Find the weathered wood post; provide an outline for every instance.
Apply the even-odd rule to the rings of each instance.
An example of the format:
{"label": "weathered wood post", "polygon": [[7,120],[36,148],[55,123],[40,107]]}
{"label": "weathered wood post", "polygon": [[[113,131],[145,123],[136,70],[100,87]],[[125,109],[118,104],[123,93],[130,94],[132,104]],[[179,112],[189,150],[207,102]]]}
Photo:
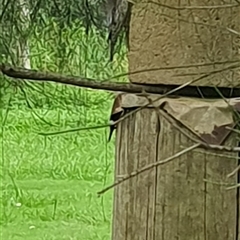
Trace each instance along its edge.
{"label": "weathered wood post", "polygon": [[[215,149],[197,148],[140,174],[117,186],[114,191],[113,240],[133,240],[137,239],[156,240],[240,240],[240,190],[236,187],[230,190],[226,190],[231,184],[235,185],[240,183],[240,175],[239,171],[227,176],[239,165],[238,152],[224,151]],[[212,0],[207,2],[195,1],[163,1],[158,0],[145,3],[138,3],[133,6],[130,31],[129,71],[146,70],[141,73],[130,76],[131,82],[138,84],[167,85],[180,85],[208,73],[210,75],[190,85],[202,86],[201,93],[205,97],[205,87],[223,87],[236,88],[240,86],[240,70],[234,64],[239,63],[240,57],[240,7],[237,1],[228,1]],[[237,125],[233,111],[240,111],[240,99],[232,99],[228,103],[220,98],[212,100],[208,99],[190,98],[186,97],[174,98],[166,97],[155,102],[154,106],[147,107],[131,115],[118,124],[116,136],[116,155],[115,178],[117,179],[145,166],[165,159],[193,145],[200,140],[207,144],[235,147],[239,145],[237,135],[232,129]],[[147,103],[148,99],[131,94],[124,94],[118,100],[122,109],[128,112]],[[222,70],[230,66],[234,68],[215,73],[218,70]],[[149,95],[152,100],[157,99],[158,95]],[[203,7],[204,3],[209,6]]]}

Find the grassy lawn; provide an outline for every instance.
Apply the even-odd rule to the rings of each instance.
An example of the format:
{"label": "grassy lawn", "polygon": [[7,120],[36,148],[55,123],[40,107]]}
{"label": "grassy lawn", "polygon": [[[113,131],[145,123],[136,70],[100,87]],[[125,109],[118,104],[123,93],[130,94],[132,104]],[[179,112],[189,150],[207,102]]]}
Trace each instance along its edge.
{"label": "grassy lawn", "polygon": [[110,144],[106,143],[108,129],[90,130],[44,137],[36,133],[41,132],[54,131],[78,127],[91,126],[106,122],[109,116],[110,100],[101,111],[93,107],[85,114],[86,122],[81,122],[83,118],[77,109],[46,109],[12,108],[8,111],[2,110],[2,115],[6,120],[2,129],[1,163],[1,219],[2,239],[6,240],[23,239],[29,240],[76,239],[87,240],[94,239],[110,239],[111,233],[112,207],[112,191],[108,192],[101,198],[97,198],[96,192],[105,185],[112,182],[113,176],[114,153],[113,140]]}
{"label": "grassy lawn", "polygon": [[[59,135],[43,136],[37,133],[42,132],[52,132],[80,127],[86,127],[106,124],[108,122],[112,103],[110,99],[111,94],[100,91],[82,89],[53,83],[33,83],[25,82],[24,91],[13,89],[6,84],[7,88],[1,89],[0,116],[1,134],[0,132],[1,203],[0,233],[3,240],[11,240],[18,239],[35,240],[70,239],[85,240],[110,239],[111,233],[112,209],[112,190],[105,194],[102,198],[97,198],[96,192],[113,181],[114,150],[114,141],[107,143],[108,134],[109,130],[104,128],[73,132]],[[113,63],[109,63],[108,48],[106,39],[100,37],[96,30],[91,30],[88,37],[78,21],[73,22],[68,26],[61,27],[54,19],[46,19],[46,24],[38,24],[32,25],[28,38],[30,49],[31,68],[43,71],[49,71],[91,78],[101,81],[127,72],[126,46],[122,46]],[[17,42],[22,40],[16,29],[12,33],[13,39],[9,43],[9,49],[15,50]],[[127,75],[111,80],[122,82],[128,81]],[[11,58],[7,55],[0,62],[11,62]],[[11,56],[16,59],[14,50]]]}

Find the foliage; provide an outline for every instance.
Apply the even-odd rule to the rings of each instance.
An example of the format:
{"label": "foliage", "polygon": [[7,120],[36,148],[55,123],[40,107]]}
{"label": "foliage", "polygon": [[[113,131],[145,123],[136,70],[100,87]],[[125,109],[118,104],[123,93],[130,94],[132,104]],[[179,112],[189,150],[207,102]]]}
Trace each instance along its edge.
{"label": "foliage", "polygon": [[[125,54],[126,50],[125,45],[121,48],[113,63],[109,63],[108,56],[108,50],[106,42],[98,33],[96,29],[92,29],[87,36],[84,28],[78,28],[78,22],[73,22],[71,26],[64,26],[62,29],[54,19],[50,19],[46,26],[35,25],[29,38],[30,48],[30,56],[32,68],[44,71],[49,71],[85,77],[95,79],[99,81],[111,78],[115,75],[126,72],[127,68],[127,62]],[[63,104],[86,105],[96,104],[104,102],[109,95],[97,92],[92,90],[83,90],[78,88],[62,86],[50,83],[26,83],[25,88],[26,94],[36,107],[44,106],[61,107]],[[22,104],[26,105],[25,98],[25,94],[18,88],[12,104]],[[126,76],[118,79],[118,81],[127,81]],[[87,98],[87,102],[83,103],[81,96]],[[11,59],[7,58],[1,60],[11,62]],[[89,93],[94,91],[94,98]],[[3,99],[7,102],[7,97]],[[43,94],[36,94],[36,92]]]}
{"label": "foliage", "polygon": [[[3,129],[2,127],[1,167],[1,177],[2,187],[1,208],[3,212],[0,220],[4,239],[86,239],[109,239],[111,230],[112,192],[102,199],[97,199],[96,192],[112,180],[114,157],[113,143],[106,144],[108,129],[92,130],[56,136],[44,137],[37,134],[39,132],[57,131],[63,129],[69,129],[77,127],[101,125],[108,122],[112,101],[108,93],[76,88],[75,87],[58,85],[51,83],[32,83],[26,82],[22,85],[11,85],[6,89],[3,100],[5,104],[1,110]],[[61,29],[61,35],[56,23],[52,21],[44,30],[36,29],[29,39],[31,51],[31,63],[33,68],[86,76],[90,78],[106,78],[123,72],[126,64],[104,67],[107,61],[103,56],[104,52],[103,43],[98,45],[93,30],[87,38],[83,29],[75,27]],[[85,55],[89,56],[87,61],[83,60]],[[84,51],[86,46],[89,52]],[[64,56],[62,48],[66,51]],[[13,82],[8,79],[8,84]]]}
{"label": "foliage", "polygon": [[[110,239],[112,202],[112,192],[101,198],[96,198],[96,192],[108,183],[112,182],[114,157],[113,143],[106,144],[108,129],[91,130],[47,137],[39,136],[38,132],[56,131],[80,127],[100,125],[108,122],[112,101],[112,95],[105,92],[60,85],[49,83],[39,83],[14,80],[1,77],[0,82],[1,93],[0,112],[2,129],[1,134],[0,160],[1,196],[0,201],[2,212],[0,220],[2,235],[3,239],[81,239],[85,240],[98,239]],[[0,32],[1,43],[0,52],[0,62],[18,63],[21,56],[17,53],[20,42],[28,43],[31,68],[79,76],[103,81],[116,75],[126,72],[127,64],[125,53],[127,47],[120,45],[119,52],[113,63],[109,63],[108,49],[105,36],[99,29],[92,27],[87,35],[82,19],[64,19],[60,21],[59,16],[50,16],[39,7],[35,19],[33,16],[34,10],[31,5],[31,19],[30,24],[21,25],[21,15],[15,15],[8,9],[8,18],[4,18],[5,26],[1,21],[2,32]],[[125,76],[114,81],[128,81]]]}

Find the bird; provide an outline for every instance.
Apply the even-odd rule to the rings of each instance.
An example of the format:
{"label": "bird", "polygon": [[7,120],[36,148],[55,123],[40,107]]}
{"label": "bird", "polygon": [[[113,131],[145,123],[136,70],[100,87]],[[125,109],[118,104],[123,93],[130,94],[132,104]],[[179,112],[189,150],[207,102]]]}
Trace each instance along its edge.
{"label": "bird", "polygon": [[128,35],[128,31],[126,22],[129,21],[129,12],[131,4],[126,0],[107,0],[107,19],[108,35],[108,39],[107,39],[109,47],[110,58],[110,62],[114,61],[113,60],[114,52],[116,44],[121,33],[124,28]]}
{"label": "bird", "polygon": [[112,108],[112,110],[110,118],[110,131],[109,133],[108,142],[110,142],[112,135],[114,131],[117,127],[117,126],[118,125],[113,123],[115,122],[121,118],[124,114],[124,110],[121,106],[122,93],[117,93],[119,94],[116,94],[114,102]]}
{"label": "bird", "polygon": [[[116,125],[111,125],[110,127],[109,137],[108,138],[108,142],[110,142],[111,138],[113,133],[116,128]],[[110,122],[111,124],[115,121],[112,120]]]}

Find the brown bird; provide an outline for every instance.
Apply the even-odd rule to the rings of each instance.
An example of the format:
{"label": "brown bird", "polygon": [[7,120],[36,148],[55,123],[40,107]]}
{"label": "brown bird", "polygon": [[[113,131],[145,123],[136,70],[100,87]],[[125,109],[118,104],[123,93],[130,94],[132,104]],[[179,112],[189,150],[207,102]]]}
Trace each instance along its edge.
{"label": "brown bird", "polygon": [[[112,125],[111,124],[110,129],[108,141],[109,143],[111,139],[113,133],[116,128],[116,125]],[[114,120],[111,121],[115,122]],[[113,122],[111,122],[111,123],[112,123]]]}
{"label": "brown bird", "polygon": [[[121,106],[121,92],[120,94],[116,96],[114,101],[111,114],[110,119],[110,123],[116,122],[118,120],[124,115],[124,110]],[[110,131],[109,135],[108,142],[110,141],[114,130],[116,129],[117,125],[111,125],[110,127]]]}

